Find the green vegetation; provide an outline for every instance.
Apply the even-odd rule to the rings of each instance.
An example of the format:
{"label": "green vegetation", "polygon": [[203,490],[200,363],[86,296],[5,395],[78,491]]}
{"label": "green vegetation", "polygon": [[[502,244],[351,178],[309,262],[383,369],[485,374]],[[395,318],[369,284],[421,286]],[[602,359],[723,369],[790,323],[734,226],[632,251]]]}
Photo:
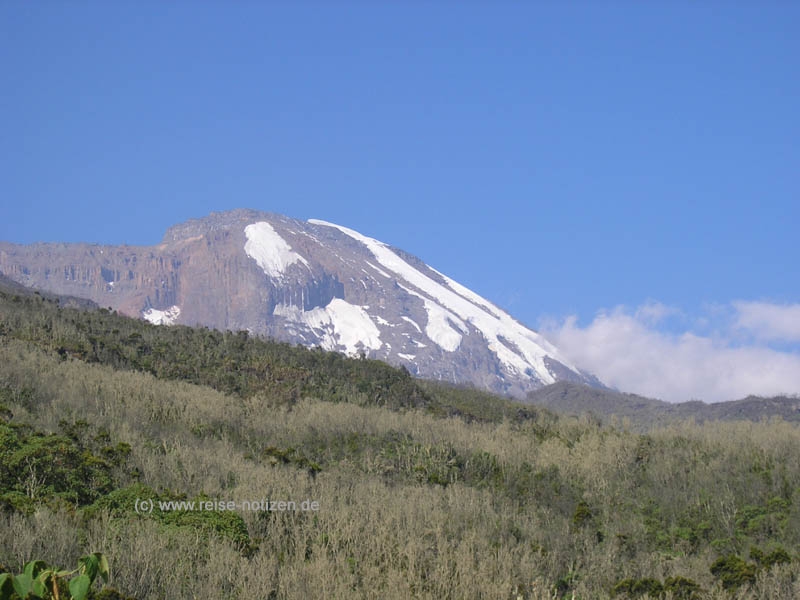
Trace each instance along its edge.
{"label": "green vegetation", "polygon": [[180,380],[211,387],[225,393],[247,398],[260,393],[269,395],[274,402],[292,403],[306,396],[324,397],[332,402],[349,401],[374,404],[395,408],[420,405],[426,401],[425,394],[408,374],[378,361],[366,360],[350,360],[339,354],[319,350],[314,352],[287,344],[250,338],[246,331],[224,333],[204,328],[175,327],[165,328],[118,316],[103,309],[96,311],[59,308],[58,303],[36,296],[22,297],[3,294],[3,329],[10,337],[25,341],[65,359],[71,358],[121,369],[149,373],[159,379]]}
{"label": "green vegetation", "polygon": [[[0,573],[0,600],[47,600],[65,598],[72,600],[85,600],[92,597],[96,598],[100,596],[92,593],[92,586],[98,575],[107,583],[109,576],[109,566],[106,557],[100,553],[94,553],[78,558],[78,566],[73,572],[51,567],[41,560],[32,560],[25,565],[22,572],[16,575],[9,573]],[[109,600],[113,595],[113,590],[106,589],[102,596]]]}
{"label": "green vegetation", "polygon": [[[108,432],[101,432],[90,438],[86,433],[90,426],[85,420],[69,425],[60,423],[66,435],[46,434],[35,431],[29,426],[0,420],[0,507],[6,506],[30,514],[40,502],[50,503],[67,502],[76,506],[83,506],[112,491],[114,470],[123,466],[131,448],[126,444],[120,443],[110,446]],[[8,387],[0,387],[0,397],[10,398],[12,394]],[[6,416],[11,412],[5,408]]]}
{"label": "green vegetation", "polygon": [[628,578],[617,583],[612,590],[612,596],[626,595],[631,598],[649,597],[654,598],[664,598],[668,595],[675,600],[691,600],[700,596],[700,585],[684,577],[675,576],[666,578],[663,584],[658,580],[650,578],[636,579]]}
{"label": "green vegetation", "polygon": [[[86,592],[89,598],[469,598],[538,598],[788,599],[800,596],[800,429],[787,422],[675,423],[641,432],[600,425],[595,418],[560,416],[474,390],[415,380],[405,372],[379,363],[203,329],[157,327],[100,310],[76,311],[44,298],[0,293],[0,566],[0,571],[23,573],[32,560],[71,565],[98,549],[109,559],[113,589]],[[167,509],[165,503],[264,502],[319,502],[315,510]]]}

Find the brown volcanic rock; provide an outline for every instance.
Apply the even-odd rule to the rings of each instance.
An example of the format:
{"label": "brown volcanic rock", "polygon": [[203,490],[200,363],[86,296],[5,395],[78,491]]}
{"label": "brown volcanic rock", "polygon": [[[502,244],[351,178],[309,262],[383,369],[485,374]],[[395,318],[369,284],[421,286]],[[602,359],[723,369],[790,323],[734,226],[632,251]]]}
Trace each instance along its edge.
{"label": "brown volcanic rock", "polygon": [[56,294],[77,296],[90,299],[102,306],[110,306],[132,316],[140,316],[139,306],[147,302],[162,303],[175,298],[177,283],[175,274],[177,266],[168,254],[155,253],[152,248],[124,246],[117,247],[86,244],[59,244],[43,243],[23,246],[0,242],[0,272],[26,286],[42,289]]}
{"label": "brown volcanic rock", "polygon": [[148,247],[77,244],[36,244],[25,246],[0,242],[0,271],[18,283],[63,295],[79,296],[128,315],[163,323],[198,324],[220,329],[242,330],[298,343],[373,357],[404,366],[418,375],[519,395],[557,380],[600,382],[568,364],[548,342],[493,305],[427,266],[417,258],[345,228],[322,222],[303,222],[278,215],[248,210],[237,210],[192,220],[170,228],[158,246]]}

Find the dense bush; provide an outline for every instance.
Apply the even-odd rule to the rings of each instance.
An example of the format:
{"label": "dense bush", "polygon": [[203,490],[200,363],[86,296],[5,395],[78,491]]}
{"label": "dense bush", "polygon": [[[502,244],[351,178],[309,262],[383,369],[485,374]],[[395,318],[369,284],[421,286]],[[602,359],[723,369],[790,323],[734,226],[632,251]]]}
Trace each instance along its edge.
{"label": "dense bush", "polygon": [[32,511],[38,501],[58,502],[65,501],[77,506],[87,505],[114,488],[114,472],[124,464],[131,448],[122,442],[111,446],[106,434],[100,434],[94,437],[89,445],[77,437],[77,430],[88,428],[88,424],[84,421],[68,427],[66,435],[50,434],[36,431],[29,426],[11,422],[0,422],[0,504],[26,512]]}
{"label": "dense bush", "polygon": [[757,566],[751,563],[748,563],[736,555],[727,555],[718,559],[711,565],[710,570],[712,574],[719,578],[724,588],[728,589],[737,588],[745,584],[749,584],[754,582],[756,578]]}
{"label": "dense bush", "polygon": [[428,397],[407,372],[373,360],[353,360],[334,352],[312,351],[287,344],[250,337],[246,332],[220,332],[205,328],[175,327],[160,327],[105,311],[85,311],[62,307],[39,296],[28,296],[14,303],[12,295],[0,292],[0,311],[4,317],[2,335],[23,340],[55,353],[63,359],[73,358],[123,369],[148,372],[161,379],[177,379],[210,386],[222,392],[248,397],[260,393],[269,393],[276,402],[294,402],[306,396],[323,397],[329,401],[356,401],[395,408],[419,406],[427,403]]}

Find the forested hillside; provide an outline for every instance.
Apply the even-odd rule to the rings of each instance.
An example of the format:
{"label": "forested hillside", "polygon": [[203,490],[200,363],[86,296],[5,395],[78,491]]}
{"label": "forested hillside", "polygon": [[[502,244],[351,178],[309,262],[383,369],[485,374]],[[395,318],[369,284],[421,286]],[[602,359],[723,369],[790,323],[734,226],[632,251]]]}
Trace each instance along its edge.
{"label": "forested hillside", "polygon": [[[596,419],[561,416],[479,392],[419,381],[382,363],[254,339],[243,333],[154,326],[105,311],[62,308],[55,299],[0,292],[0,571],[19,573],[32,558],[67,567],[89,552],[101,552],[108,558],[112,578],[97,598],[173,599],[208,598],[583,598],[794,598],[800,595],[798,549],[800,542],[800,430],[786,421],[676,424],[641,432],[600,424]],[[267,500],[317,506],[316,510],[222,509],[219,503]],[[160,510],[158,501],[211,502],[214,509]]]}

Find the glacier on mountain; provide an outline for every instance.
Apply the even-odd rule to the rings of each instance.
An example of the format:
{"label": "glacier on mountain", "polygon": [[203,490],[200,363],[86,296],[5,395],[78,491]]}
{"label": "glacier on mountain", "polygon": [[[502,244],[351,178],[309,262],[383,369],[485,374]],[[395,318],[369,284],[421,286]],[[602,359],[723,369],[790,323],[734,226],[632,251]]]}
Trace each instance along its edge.
{"label": "glacier on mountain", "polygon": [[308,267],[308,263],[305,258],[293,251],[291,247],[275,230],[270,224],[264,221],[260,221],[244,227],[247,240],[244,249],[246,254],[255,260],[268,277],[281,279],[289,266],[299,262]]}
{"label": "glacier on mountain", "polygon": [[142,317],[153,325],[171,325],[175,323],[181,312],[180,306],[172,306],[164,310],[159,310],[152,308],[143,311]]}
{"label": "glacier on mountain", "polygon": [[463,335],[469,334],[465,322],[473,326],[487,341],[490,349],[508,370],[518,375],[534,373],[543,384],[553,383],[557,379],[545,359],[552,358],[576,373],[580,372],[548,342],[543,337],[520,324],[509,315],[475,293],[433,269],[431,271],[442,278],[443,283],[436,281],[408,263],[385,244],[348,228],[321,220],[311,219],[310,224],[334,228],[366,246],[379,265],[398,276],[407,285],[400,285],[403,289],[422,298],[428,317],[425,331],[429,338],[446,351],[453,352],[460,346]]}
{"label": "glacier on mountain", "polygon": [[305,311],[298,306],[279,304],[273,310],[273,315],[283,317],[290,322],[307,326],[321,337],[320,346],[327,350],[338,350],[341,346],[346,354],[356,356],[360,351],[380,349],[384,344],[380,337],[380,331],[371,319],[364,307],[353,305],[342,299],[334,298],[327,306]]}

